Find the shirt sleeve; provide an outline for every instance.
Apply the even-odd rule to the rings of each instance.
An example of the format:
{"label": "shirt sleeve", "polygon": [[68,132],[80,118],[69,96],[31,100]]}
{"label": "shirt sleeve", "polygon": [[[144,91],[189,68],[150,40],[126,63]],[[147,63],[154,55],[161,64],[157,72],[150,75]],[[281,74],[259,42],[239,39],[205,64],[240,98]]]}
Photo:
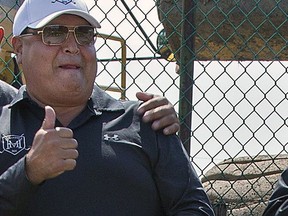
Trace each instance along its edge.
{"label": "shirt sleeve", "polygon": [[25,157],[23,157],[0,176],[0,215],[6,216],[10,216],[17,215],[17,212],[21,212],[27,202],[34,193],[38,186],[36,186],[30,183],[26,176],[25,169]]}
{"label": "shirt sleeve", "polygon": [[159,157],[155,169],[155,179],[166,215],[185,216],[187,215],[208,216],[214,215],[209,199],[198,177],[180,140],[176,135],[166,136],[159,134],[158,139]]}
{"label": "shirt sleeve", "polygon": [[268,204],[268,205],[265,210],[263,216],[269,216],[273,215],[274,216],[287,216],[288,214],[288,184],[287,186],[288,180],[288,169],[286,169],[281,175],[270,198]]}
{"label": "shirt sleeve", "polygon": [[17,92],[15,88],[4,82],[0,80],[0,106],[2,106],[6,105],[11,102],[14,97],[16,96],[16,92]]}

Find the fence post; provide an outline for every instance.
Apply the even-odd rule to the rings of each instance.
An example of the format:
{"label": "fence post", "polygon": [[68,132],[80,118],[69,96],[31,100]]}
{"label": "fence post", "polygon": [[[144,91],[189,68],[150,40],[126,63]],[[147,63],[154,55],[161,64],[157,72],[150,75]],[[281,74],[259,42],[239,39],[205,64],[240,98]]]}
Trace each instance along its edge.
{"label": "fence post", "polygon": [[183,0],[183,11],[182,34],[182,38],[180,54],[180,84],[179,107],[179,117],[181,125],[180,126],[179,136],[182,141],[187,152],[190,156],[190,143],[191,137],[192,109],[192,93],[193,85],[194,65],[194,61],[195,57],[194,48],[195,41],[194,40],[195,29],[194,20],[194,14],[192,11],[195,5],[194,0]]}

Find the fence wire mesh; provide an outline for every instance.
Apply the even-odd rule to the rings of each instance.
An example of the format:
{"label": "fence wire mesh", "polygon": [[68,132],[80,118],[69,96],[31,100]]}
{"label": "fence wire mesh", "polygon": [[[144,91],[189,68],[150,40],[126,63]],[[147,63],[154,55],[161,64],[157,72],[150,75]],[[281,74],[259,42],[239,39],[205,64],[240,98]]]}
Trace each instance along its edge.
{"label": "fence wire mesh", "polygon": [[[187,131],[181,137],[184,144],[188,144],[188,152],[194,165],[213,204],[217,215],[261,215],[280,173],[286,167],[288,131],[287,123],[288,115],[287,109],[288,105],[287,44],[287,22],[288,4],[283,0],[220,1],[216,0],[189,1],[181,0],[151,0],[147,1],[133,0],[86,0],[91,12],[101,23],[101,27],[96,44],[98,63],[98,72],[96,83],[116,98],[135,100],[135,91],[145,91],[166,96],[175,106],[182,123],[182,129]],[[18,88],[25,81],[21,75],[21,68],[16,63],[11,44],[13,18],[22,1],[12,0],[0,0],[0,26],[5,27],[5,35],[1,45],[0,68],[0,78]]]}

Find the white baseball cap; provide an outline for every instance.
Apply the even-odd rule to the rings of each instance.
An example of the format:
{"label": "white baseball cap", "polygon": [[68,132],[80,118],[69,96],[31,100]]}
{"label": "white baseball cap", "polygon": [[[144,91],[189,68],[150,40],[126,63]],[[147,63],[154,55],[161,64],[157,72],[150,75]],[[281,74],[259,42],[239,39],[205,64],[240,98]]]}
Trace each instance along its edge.
{"label": "white baseball cap", "polygon": [[88,21],[91,25],[97,28],[101,27],[99,23],[93,16],[89,14],[88,8],[84,0],[25,0],[17,12],[14,19],[13,28],[13,35],[18,36],[28,27],[34,29],[42,28],[44,26],[57,17],[63,14],[67,14],[76,15],[81,17]]}

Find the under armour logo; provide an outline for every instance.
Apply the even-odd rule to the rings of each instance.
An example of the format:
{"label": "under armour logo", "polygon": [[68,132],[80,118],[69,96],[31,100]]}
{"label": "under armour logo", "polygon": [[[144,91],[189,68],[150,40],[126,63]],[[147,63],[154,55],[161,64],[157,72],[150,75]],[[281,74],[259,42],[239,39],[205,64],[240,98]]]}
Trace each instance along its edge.
{"label": "under armour logo", "polygon": [[7,152],[13,155],[17,155],[18,154],[22,151],[25,150],[29,150],[30,148],[26,146],[24,134],[20,135],[2,135],[2,140],[1,138],[2,144],[2,146],[0,146],[0,154],[4,152]]}
{"label": "under armour logo", "polygon": [[72,3],[76,4],[76,2],[72,0],[53,0],[52,3],[54,3],[58,2],[63,4],[66,5],[70,3]]}
{"label": "under armour logo", "polygon": [[113,136],[109,136],[108,134],[105,134],[103,138],[104,140],[109,141],[119,141],[120,140],[118,135],[114,134]]}

